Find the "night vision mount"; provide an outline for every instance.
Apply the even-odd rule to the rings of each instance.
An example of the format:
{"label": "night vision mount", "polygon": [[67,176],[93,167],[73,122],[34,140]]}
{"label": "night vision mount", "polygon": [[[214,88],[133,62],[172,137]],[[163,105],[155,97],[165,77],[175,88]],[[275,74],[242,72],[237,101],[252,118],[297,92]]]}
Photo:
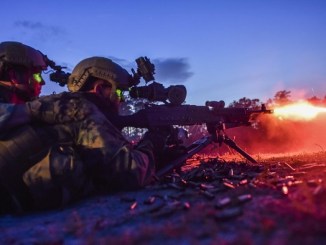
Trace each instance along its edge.
{"label": "night vision mount", "polygon": [[[166,88],[160,83],[155,82],[154,73],[155,75],[155,65],[150,62],[150,59],[146,57],[140,57],[135,60],[137,64],[137,72],[132,68],[133,78],[133,88],[132,86],[129,93],[132,98],[144,98],[150,101],[158,101],[173,105],[181,105],[185,100],[187,92],[185,86],[181,85],[172,85]],[[146,85],[144,86],[137,86],[140,82],[140,78],[144,78]],[[151,83],[148,85],[146,84]]]}
{"label": "night vision mount", "polygon": [[55,62],[51,60],[46,57],[47,59],[47,63],[53,70],[53,71],[49,76],[50,80],[57,83],[62,87],[64,87],[66,84],[67,86],[68,79],[70,75],[70,73],[63,71],[63,69],[67,69],[67,67],[60,66],[55,64]]}

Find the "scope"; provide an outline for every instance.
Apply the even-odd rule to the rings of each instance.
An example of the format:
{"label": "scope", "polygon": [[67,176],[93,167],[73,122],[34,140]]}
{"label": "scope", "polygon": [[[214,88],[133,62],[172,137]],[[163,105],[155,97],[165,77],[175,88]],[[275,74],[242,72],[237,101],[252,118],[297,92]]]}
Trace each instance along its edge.
{"label": "scope", "polygon": [[187,92],[185,86],[181,85],[173,85],[166,88],[161,84],[156,82],[154,82],[149,85],[145,86],[132,87],[129,92],[130,96],[133,98],[143,98],[147,99],[151,101],[158,101],[165,102],[169,101],[172,105],[180,105],[185,101]]}

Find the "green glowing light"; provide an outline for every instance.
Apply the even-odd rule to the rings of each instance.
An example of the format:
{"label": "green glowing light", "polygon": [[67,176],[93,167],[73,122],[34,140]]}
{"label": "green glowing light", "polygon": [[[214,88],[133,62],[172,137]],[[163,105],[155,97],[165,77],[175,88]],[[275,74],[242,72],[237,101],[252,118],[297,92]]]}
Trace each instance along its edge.
{"label": "green glowing light", "polygon": [[43,79],[41,75],[41,73],[34,73],[33,75],[33,79],[37,82],[40,83],[44,80]]}

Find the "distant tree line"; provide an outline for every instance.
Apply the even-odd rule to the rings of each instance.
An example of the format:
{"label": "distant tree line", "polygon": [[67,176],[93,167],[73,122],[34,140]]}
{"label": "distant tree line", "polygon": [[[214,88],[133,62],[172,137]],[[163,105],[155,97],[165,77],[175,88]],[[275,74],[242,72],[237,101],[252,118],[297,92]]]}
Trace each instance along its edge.
{"label": "distant tree line", "polygon": [[[279,106],[289,104],[294,102],[291,98],[291,91],[285,90],[281,90],[277,92],[276,92],[273,98],[268,99],[266,102],[262,102],[258,99],[252,99],[245,97],[241,98],[230,103],[228,107],[235,108],[244,108],[246,107],[252,109],[259,109],[261,106],[261,104],[265,104],[267,107],[271,107],[276,105]],[[312,96],[312,97],[304,99],[307,101],[315,105],[326,105],[326,96],[323,97],[325,98],[320,98],[316,96]]]}

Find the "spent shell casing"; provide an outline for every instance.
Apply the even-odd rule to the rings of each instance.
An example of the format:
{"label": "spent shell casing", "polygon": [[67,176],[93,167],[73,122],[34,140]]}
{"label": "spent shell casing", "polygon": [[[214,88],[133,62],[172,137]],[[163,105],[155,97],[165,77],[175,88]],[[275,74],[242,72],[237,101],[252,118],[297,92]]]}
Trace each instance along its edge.
{"label": "spent shell casing", "polygon": [[285,185],[283,185],[282,188],[282,192],[285,196],[286,195],[289,193],[288,187]]}
{"label": "spent shell casing", "polygon": [[208,191],[205,191],[201,190],[200,193],[204,195],[207,199],[211,200],[214,199],[215,195],[212,193]]}
{"label": "spent shell casing", "polygon": [[240,185],[244,185],[248,184],[248,180],[246,179],[244,179],[239,182]]}
{"label": "spent shell casing", "polygon": [[132,203],[129,208],[130,210],[134,210],[137,206],[138,205],[137,201],[136,201]]}
{"label": "spent shell casing", "polygon": [[242,194],[244,195],[239,195],[237,198],[238,202],[240,203],[244,203],[250,201],[252,199],[252,195],[250,194]]}
{"label": "spent shell casing", "polygon": [[216,202],[215,207],[216,208],[222,208],[230,204],[231,202],[231,198],[229,197],[225,197],[220,199]]}
{"label": "spent shell casing", "polygon": [[187,210],[191,208],[189,207],[191,207],[189,202],[184,202],[183,204],[183,208]]}
{"label": "spent shell casing", "polygon": [[148,197],[145,201],[144,199],[144,204],[149,205],[154,203],[156,199],[156,197],[155,196],[152,196]]}
{"label": "spent shell casing", "polygon": [[242,209],[238,207],[233,207],[235,208],[231,208],[223,209],[223,210],[218,212],[215,216],[215,220],[220,221],[225,221],[229,220],[233,218],[235,218],[243,214],[243,213]]}

